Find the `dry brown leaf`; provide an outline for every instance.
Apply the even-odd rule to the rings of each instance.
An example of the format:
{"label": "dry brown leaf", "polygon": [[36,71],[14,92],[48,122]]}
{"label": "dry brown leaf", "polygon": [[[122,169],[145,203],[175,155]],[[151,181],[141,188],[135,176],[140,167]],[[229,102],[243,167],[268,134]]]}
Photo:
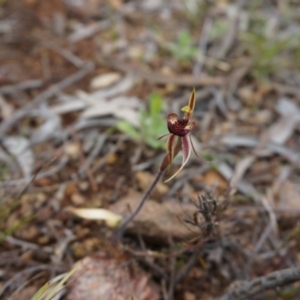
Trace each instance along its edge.
{"label": "dry brown leaf", "polygon": [[90,87],[91,89],[95,90],[110,86],[111,85],[115,83],[121,79],[121,74],[116,72],[112,72],[110,73],[103,74],[95,77],[91,80]]}
{"label": "dry brown leaf", "polygon": [[280,191],[280,200],[278,204],[278,208],[279,208],[300,214],[300,192],[299,185],[296,184],[288,180],[283,183],[281,188]]}
{"label": "dry brown leaf", "polygon": [[234,173],[231,180],[231,186],[233,187],[237,187],[240,181],[243,177],[245,173],[248,169],[253,163],[255,159],[255,157],[253,156],[247,156],[237,163],[235,167]]}
{"label": "dry brown leaf", "polygon": [[[163,242],[167,242],[168,237],[172,237],[176,240],[188,239],[189,238],[201,234],[201,231],[189,226],[182,220],[186,219],[190,219],[195,211],[195,206],[191,203],[186,203],[182,204],[177,202],[176,200],[172,201],[168,201],[161,203],[148,199],[142,209],[136,217],[133,222],[128,225],[128,232],[141,234],[145,237],[151,238]],[[110,207],[110,210],[127,217],[129,213],[129,207],[133,210],[137,205],[143,195],[132,190],[127,196],[121,199]]]}
{"label": "dry brown leaf", "polygon": [[298,122],[298,117],[294,115],[291,115],[283,117],[269,128],[268,133],[268,137],[271,142],[282,145],[283,144],[288,140],[293,133],[296,126]]}
{"label": "dry brown leaf", "polygon": [[209,186],[213,188],[216,188],[221,191],[219,192],[226,190],[228,187],[227,179],[226,181],[223,176],[220,175],[217,171],[213,170],[208,170],[203,176],[203,183],[207,186]]}
{"label": "dry brown leaf", "polygon": [[[10,136],[3,139],[3,143],[10,154],[12,154],[18,162],[20,167],[21,167],[24,177],[29,177],[32,173],[33,168],[35,159],[33,151],[31,149],[29,140],[23,137],[19,136]],[[8,155],[5,152],[0,149],[0,158]],[[11,160],[7,157],[6,161],[7,161]]]}
{"label": "dry brown leaf", "polygon": [[100,220],[105,221],[108,226],[113,228],[118,226],[122,219],[122,217],[121,216],[110,211],[105,209],[87,208],[83,208],[67,207],[66,210],[74,214],[79,217],[86,219],[93,220]]}

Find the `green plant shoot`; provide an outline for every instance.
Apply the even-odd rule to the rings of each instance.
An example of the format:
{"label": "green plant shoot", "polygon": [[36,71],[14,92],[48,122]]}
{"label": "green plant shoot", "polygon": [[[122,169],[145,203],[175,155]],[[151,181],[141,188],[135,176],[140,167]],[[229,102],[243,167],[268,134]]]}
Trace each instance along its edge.
{"label": "green plant shoot", "polygon": [[139,129],[135,128],[133,125],[126,121],[119,121],[116,126],[118,130],[126,134],[136,141],[144,143],[151,147],[155,149],[164,148],[164,143],[156,138],[161,135],[165,132],[165,119],[162,112],[163,107],[163,103],[162,99],[160,95],[156,93],[152,93],[149,98],[148,109],[142,110],[140,114],[139,125]]}

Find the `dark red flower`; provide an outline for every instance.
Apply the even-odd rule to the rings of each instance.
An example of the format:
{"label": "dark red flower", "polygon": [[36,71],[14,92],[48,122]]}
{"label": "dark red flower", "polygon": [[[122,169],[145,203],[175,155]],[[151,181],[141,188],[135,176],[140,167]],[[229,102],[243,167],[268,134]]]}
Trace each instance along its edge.
{"label": "dark red flower", "polygon": [[170,133],[163,136],[158,139],[168,136],[167,147],[167,154],[163,161],[161,166],[161,170],[165,170],[169,166],[170,166],[175,156],[179,153],[181,148],[183,152],[183,159],[182,164],[179,170],[169,178],[166,182],[174,178],[183,168],[186,164],[190,156],[192,149],[196,156],[196,157],[202,161],[206,161],[199,156],[196,152],[189,134],[194,128],[196,125],[196,123],[190,121],[194,110],[195,104],[195,89],[193,89],[189,101],[188,105],[181,109],[184,113],[184,117],[181,119],[179,119],[178,115],[174,113],[169,114],[167,118],[167,123],[168,129]]}

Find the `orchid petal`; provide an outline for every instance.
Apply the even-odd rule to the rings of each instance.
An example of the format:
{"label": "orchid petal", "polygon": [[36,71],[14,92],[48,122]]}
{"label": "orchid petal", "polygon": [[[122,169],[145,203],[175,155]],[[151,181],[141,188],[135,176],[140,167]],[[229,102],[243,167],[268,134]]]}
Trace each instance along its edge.
{"label": "orchid petal", "polygon": [[174,148],[174,157],[173,157],[174,159],[182,148],[182,141],[180,137],[178,135],[177,143],[175,147]]}
{"label": "orchid petal", "polygon": [[190,143],[192,147],[194,153],[197,158],[202,162],[207,162],[207,161],[198,155],[193,144],[191,136],[188,138],[190,139]]}
{"label": "orchid petal", "polygon": [[168,159],[168,163],[170,166],[172,162],[174,157],[174,142],[176,138],[176,136],[172,134],[170,134],[170,135],[167,142],[167,149]]}
{"label": "orchid petal", "polygon": [[169,114],[167,124],[169,132],[175,135],[179,136],[183,136],[189,133],[195,126],[195,122],[193,122],[189,123],[189,120],[185,119],[178,119],[178,116],[175,114]]}
{"label": "orchid petal", "polygon": [[175,177],[184,167],[188,161],[189,158],[191,153],[191,149],[190,142],[187,136],[183,136],[185,137],[181,137],[182,146],[183,156],[182,164],[179,170],[168,179],[165,182],[165,183],[169,181]]}
{"label": "orchid petal", "polygon": [[165,134],[157,138],[157,140],[159,140],[170,135],[170,133],[166,133],[168,134]]}
{"label": "orchid petal", "polygon": [[[167,154],[164,158],[160,167],[160,170],[163,171],[167,169],[168,166],[169,168],[174,158],[179,152],[181,148],[181,139],[175,135],[172,134],[171,133],[167,142]],[[177,142],[174,147],[175,138],[177,138]]]}
{"label": "orchid petal", "polygon": [[196,98],[196,91],[194,87],[190,97],[188,106],[190,107],[190,111],[193,112],[194,110]]}
{"label": "orchid petal", "polygon": [[181,110],[181,111],[185,112],[185,114],[184,118],[189,120],[192,116],[194,110],[196,98],[196,93],[195,88],[194,88],[190,96],[188,105],[183,107]]}
{"label": "orchid petal", "polygon": [[178,121],[178,115],[174,113],[170,113],[172,114],[169,114],[167,118],[167,122],[170,124],[176,124]]}
{"label": "orchid petal", "polygon": [[185,126],[185,130],[189,131],[189,132],[193,130],[195,128],[196,124],[195,122],[191,122],[189,123]]}

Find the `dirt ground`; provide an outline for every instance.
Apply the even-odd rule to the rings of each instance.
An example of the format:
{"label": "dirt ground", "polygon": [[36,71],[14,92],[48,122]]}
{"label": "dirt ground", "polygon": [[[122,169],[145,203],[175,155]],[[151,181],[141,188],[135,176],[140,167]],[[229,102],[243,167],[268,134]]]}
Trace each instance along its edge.
{"label": "dirt ground", "polygon": [[[142,299],[187,300],[210,299],[300,299],[300,23],[300,5],[299,1],[160,0],[130,1],[118,0],[0,0],[0,299],[47,299],[47,295],[31,298],[46,282],[52,282],[46,293],[55,292],[51,299]],[[167,139],[155,139],[168,132],[167,116],[172,113],[182,115],[181,108],[186,106],[193,88],[196,92],[196,104],[193,116],[196,126],[190,133],[195,150],[206,162],[199,161],[193,153],[181,172],[169,182],[163,182],[181,167],[182,150],[170,166],[133,222],[129,224],[121,238],[116,235],[120,223],[129,215],[154,179],[166,152]],[[67,280],[54,290],[63,277]]]}

